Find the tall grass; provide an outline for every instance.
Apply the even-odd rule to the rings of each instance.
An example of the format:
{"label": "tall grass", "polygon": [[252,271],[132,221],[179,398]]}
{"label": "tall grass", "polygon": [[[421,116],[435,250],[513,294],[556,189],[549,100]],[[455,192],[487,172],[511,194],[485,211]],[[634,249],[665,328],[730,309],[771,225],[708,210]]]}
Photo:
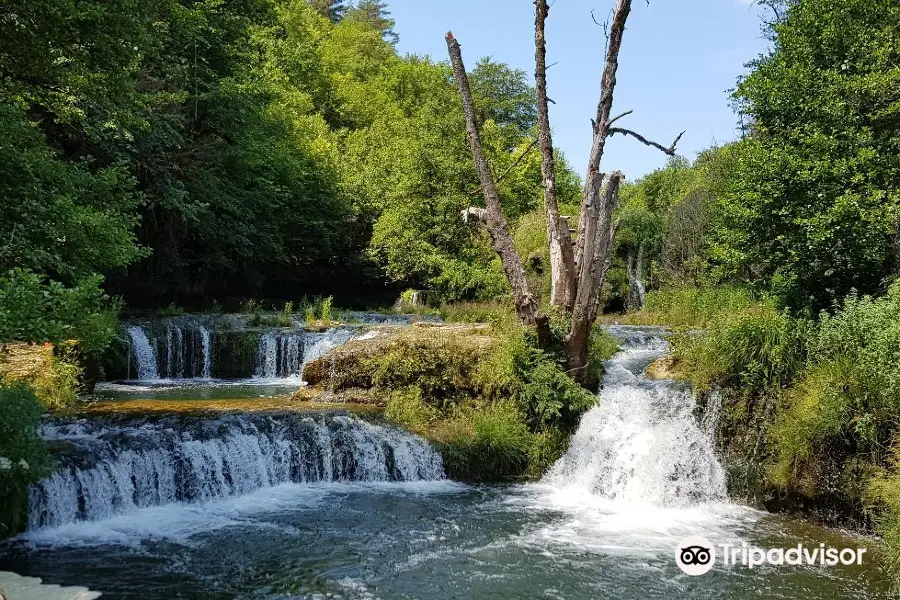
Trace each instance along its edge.
{"label": "tall grass", "polygon": [[643,310],[628,316],[626,320],[632,324],[647,325],[665,325],[673,327],[704,328],[716,322],[724,316],[737,314],[754,307],[757,303],[745,288],[730,286],[720,286],[699,288],[689,286],[651,292],[647,294]]}

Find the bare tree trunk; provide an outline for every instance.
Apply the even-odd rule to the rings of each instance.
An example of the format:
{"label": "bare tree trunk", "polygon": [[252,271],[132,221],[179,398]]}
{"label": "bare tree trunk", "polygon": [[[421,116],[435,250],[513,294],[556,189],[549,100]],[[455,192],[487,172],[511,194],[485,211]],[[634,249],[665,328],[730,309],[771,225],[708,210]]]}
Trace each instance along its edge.
{"label": "bare tree trunk", "polygon": [[541,169],[544,186],[544,193],[551,272],[551,305],[570,311],[575,299],[576,288],[574,255],[568,222],[560,217],[557,197],[554,154],[549,116],[546,73],[546,52],[545,23],[549,13],[548,0],[536,0],[535,43],[537,118],[540,148],[542,157]]}
{"label": "bare tree trunk", "polygon": [[590,199],[585,216],[587,220],[584,229],[583,259],[580,265],[577,295],[572,314],[571,330],[564,340],[567,357],[567,367],[570,374],[578,381],[585,381],[589,365],[588,349],[590,338],[590,330],[599,313],[601,292],[607,270],[617,226],[613,225],[612,214],[618,203],[618,191],[624,177],[621,172],[617,171],[610,175],[602,191],[599,190],[601,175],[595,172],[590,180],[591,184],[588,194]]}
{"label": "bare tree trunk", "polygon": [[529,289],[521,259],[516,252],[502,208],[490,168],[484,155],[476,122],[474,104],[468,79],[464,65],[459,44],[449,31],[446,35],[446,40],[456,81],[460,92],[465,117],[468,140],[480,181],[485,201],[486,207],[483,219],[492,241],[492,246],[500,257],[503,268],[512,290],[517,313],[521,321],[527,325],[538,326],[539,339],[548,333],[549,329],[547,319],[539,316],[537,304]]}

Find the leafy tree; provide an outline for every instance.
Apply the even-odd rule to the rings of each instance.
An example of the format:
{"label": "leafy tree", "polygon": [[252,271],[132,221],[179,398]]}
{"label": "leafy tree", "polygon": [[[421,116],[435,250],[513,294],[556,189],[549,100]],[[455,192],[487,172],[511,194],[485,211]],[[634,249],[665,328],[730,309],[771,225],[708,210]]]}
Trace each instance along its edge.
{"label": "leafy tree", "polygon": [[333,23],[339,22],[344,16],[349,9],[343,0],[309,0],[309,4],[317,13],[326,18]]}
{"label": "leafy tree", "polygon": [[900,6],[892,0],[791,0],[780,20],[773,24],[774,49],[751,65],[753,71],[739,82],[735,95],[740,110],[751,122],[752,135],[735,147],[734,169],[728,181],[722,215],[724,227],[717,237],[724,268],[732,273],[747,276],[777,292],[784,303],[798,309],[827,307],[853,289],[868,293],[882,289],[900,264],[900,193],[896,184],[900,177],[900,101]]}
{"label": "leafy tree", "polygon": [[379,0],[359,0],[356,6],[347,11],[346,18],[349,20],[353,20],[366,23],[375,30],[381,32],[383,38],[392,44],[396,44],[399,40],[399,37],[394,30],[395,25],[395,21],[390,18],[390,11],[388,10],[387,3]]}

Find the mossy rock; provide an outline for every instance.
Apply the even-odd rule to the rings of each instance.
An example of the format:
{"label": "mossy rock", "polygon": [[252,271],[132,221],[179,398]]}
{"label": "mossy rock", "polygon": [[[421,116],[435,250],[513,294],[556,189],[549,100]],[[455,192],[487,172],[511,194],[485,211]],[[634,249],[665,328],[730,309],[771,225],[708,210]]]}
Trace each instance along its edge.
{"label": "mossy rock", "polygon": [[486,328],[479,326],[444,326],[432,328],[408,328],[398,330],[392,335],[352,341],[307,364],[304,370],[304,378],[310,385],[317,385],[334,392],[356,388],[367,389],[375,387],[397,389],[416,384],[429,398],[441,399],[476,392],[473,375],[480,361],[486,357],[498,340],[487,334]]}
{"label": "mossy rock", "polygon": [[259,345],[262,333],[258,331],[214,331],[213,336],[213,345],[212,377],[226,379],[238,379],[250,377],[254,374],[259,349]]}

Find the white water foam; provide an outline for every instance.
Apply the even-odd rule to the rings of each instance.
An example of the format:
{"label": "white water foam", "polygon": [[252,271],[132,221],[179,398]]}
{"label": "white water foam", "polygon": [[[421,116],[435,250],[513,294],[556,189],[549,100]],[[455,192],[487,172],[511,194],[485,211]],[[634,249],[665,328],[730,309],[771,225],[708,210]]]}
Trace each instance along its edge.
{"label": "white water foam", "polygon": [[585,414],[566,454],[555,464],[539,484],[524,486],[521,493],[506,500],[516,510],[562,512],[563,518],[542,528],[524,533],[518,542],[533,547],[576,546],[590,552],[640,555],[671,551],[679,540],[688,535],[705,535],[711,539],[738,540],[737,532],[758,519],[762,513],[728,502],[725,470],[715,450],[714,436],[719,404],[712,400],[700,423],[695,416],[695,400],[687,387],[672,381],[651,381],[641,373],[649,362],[666,354],[668,347],[659,329],[616,327],[611,329],[624,349],[605,365],[606,374],[598,405]]}

